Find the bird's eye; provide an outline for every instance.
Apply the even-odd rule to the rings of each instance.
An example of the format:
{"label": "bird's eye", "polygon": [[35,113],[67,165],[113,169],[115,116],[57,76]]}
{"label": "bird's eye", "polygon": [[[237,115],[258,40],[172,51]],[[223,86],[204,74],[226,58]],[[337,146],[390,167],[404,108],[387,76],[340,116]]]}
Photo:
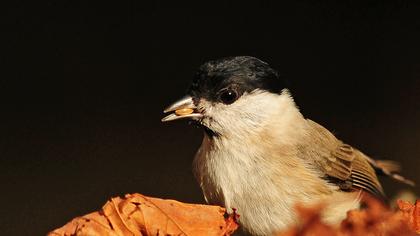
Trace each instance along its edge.
{"label": "bird's eye", "polygon": [[220,100],[225,104],[231,104],[237,100],[238,96],[237,92],[231,89],[226,89],[222,91],[221,92],[219,96]]}

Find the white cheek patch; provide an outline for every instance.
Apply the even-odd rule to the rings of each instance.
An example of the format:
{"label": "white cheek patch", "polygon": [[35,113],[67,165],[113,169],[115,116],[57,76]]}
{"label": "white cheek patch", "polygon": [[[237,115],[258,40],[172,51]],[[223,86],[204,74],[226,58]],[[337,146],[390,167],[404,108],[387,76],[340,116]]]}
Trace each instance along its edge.
{"label": "white cheek patch", "polygon": [[287,106],[294,106],[293,100],[286,90],[280,95],[258,90],[256,90],[250,93],[245,93],[236,101],[230,105],[226,105],[222,103],[213,103],[203,99],[200,100],[200,106],[204,108],[206,117],[203,121],[211,129],[221,134],[239,136],[245,132],[251,132],[263,126],[265,123],[270,121],[269,118],[283,109],[287,109]]}

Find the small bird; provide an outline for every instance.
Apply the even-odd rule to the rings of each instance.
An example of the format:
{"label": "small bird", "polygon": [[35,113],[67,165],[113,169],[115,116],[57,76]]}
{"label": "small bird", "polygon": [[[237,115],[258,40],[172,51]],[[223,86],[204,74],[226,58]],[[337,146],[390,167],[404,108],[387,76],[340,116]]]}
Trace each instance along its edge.
{"label": "small bird", "polygon": [[206,201],[210,204],[222,205],[229,210],[235,208],[240,216],[239,222],[246,231],[253,235],[272,235],[296,223],[297,219],[294,209],[295,203],[314,204],[322,202],[328,203],[322,214],[323,220],[330,223],[335,223],[345,218],[347,211],[358,207],[362,190],[383,199],[385,193],[375,173],[383,173],[408,184],[412,182],[397,174],[399,167],[397,163],[390,161],[375,161],[357,149],[341,141],[325,128],[302,115],[295,103],[284,78],[265,62],[251,56],[238,56],[209,61],[201,66],[195,76],[186,96],[168,107],[164,112],[171,113],[161,120],[164,122],[188,118],[203,128],[205,134],[201,145],[193,161],[193,170],[203,192]]}

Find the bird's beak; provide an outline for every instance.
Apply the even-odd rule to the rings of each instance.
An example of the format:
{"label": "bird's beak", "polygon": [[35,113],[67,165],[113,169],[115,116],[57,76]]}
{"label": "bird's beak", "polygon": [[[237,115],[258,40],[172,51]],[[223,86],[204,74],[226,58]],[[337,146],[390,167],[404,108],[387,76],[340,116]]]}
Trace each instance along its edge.
{"label": "bird's beak", "polygon": [[168,115],[161,120],[163,122],[186,118],[199,118],[203,117],[203,114],[202,114],[196,110],[197,108],[194,104],[193,100],[191,96],[185,96],[171,105],[167,107],[164,111],[164,113],[174,112]]}

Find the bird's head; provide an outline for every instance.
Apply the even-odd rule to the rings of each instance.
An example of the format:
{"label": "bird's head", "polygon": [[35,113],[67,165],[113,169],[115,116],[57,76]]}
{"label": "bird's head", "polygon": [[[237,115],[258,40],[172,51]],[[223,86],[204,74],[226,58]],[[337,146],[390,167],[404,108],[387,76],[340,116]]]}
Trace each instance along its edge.
{"label": "bird's head", "polygon": [[206,132],[209,136],[231,136],[240,134],[257,128],[272,118],[273,109],[287,109],[287,106],[294,106],[286,87],[286,83],[284,79],[279,76],[277,72],[266,63],[256,58],[248,56],[237,56],[207,62],[200,67],[194,78],[186,96],[168,107],[164,112],[170,114],[162,119],[163,122],[186,118],[190,118],[204,128]]}

